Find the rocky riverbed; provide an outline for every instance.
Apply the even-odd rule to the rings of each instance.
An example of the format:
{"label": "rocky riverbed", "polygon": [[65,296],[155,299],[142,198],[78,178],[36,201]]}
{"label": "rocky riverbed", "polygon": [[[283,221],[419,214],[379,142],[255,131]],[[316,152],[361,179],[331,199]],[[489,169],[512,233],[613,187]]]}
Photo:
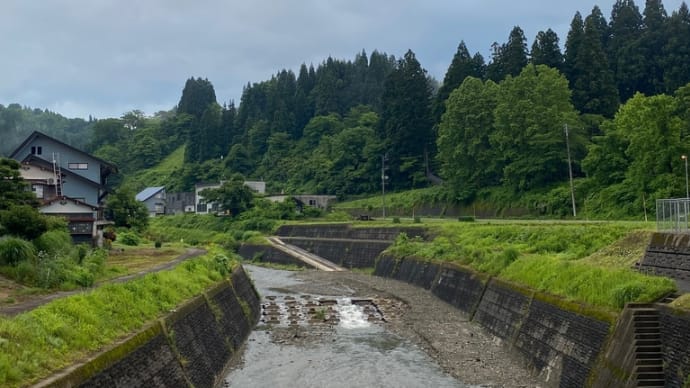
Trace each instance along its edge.
{"label": "rocky riverbed", "polygon": [[[370,298],[378,302],[383,318],[382,324],[388,330],[412,342],[422,349],[446,372],[463,383],[485,387],[536,387],[546,385],[524,367],[519,359],[509,354],[498,339],[485,333],[481,327],[470,322],[463,313],[433,296],[429,291],[401,282],[360,273],[344,272],[325,272],[309,270],[293,273],[294,282],[278,289],[259,289],[263,295],[275,293],[284,294],[299,294],[357,298]],[[273,340],[279,343],[300,345],[323,337],[325,330],[314,330],[302,327],[287,327],[273,331]]]}

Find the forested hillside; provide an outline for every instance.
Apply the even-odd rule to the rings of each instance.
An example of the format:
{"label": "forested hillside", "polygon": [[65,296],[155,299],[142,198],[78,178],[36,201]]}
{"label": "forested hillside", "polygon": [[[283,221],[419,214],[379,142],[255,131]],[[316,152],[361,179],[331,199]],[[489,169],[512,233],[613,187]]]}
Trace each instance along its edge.
{"label": "forested hillside", "polygon": [[538,213],[563,215],[570,212],[569,166],[573,172],[577,205],[599,216],[614,217],[653,213],[655,198],[684,196],[685,190],[683,155],[690,152],[690,13],[685,3],[668,14],[659,0],[647,0],[641,10],[632,0],[616,0],[608,20],[596,5],[587,16],[576,12],[561,48],[561,40],[551,28],[537,33],[530,46],[520,26],[512,27],[506,43],[494,43],[488,61],[479,53],[472,54],[461,40],[442,83],[430,78],[411,50],[397,58],[381,52],[359,53],[351,60],[328,58],[317,66],[303,64],[297,73],[281,69],[269,80],[247,84],[237,107],[234,101],[219,104],[211,81],[194,77],[187,80],[175,110],[148,117],[137,111],[95,122],[87,149],[118,164],[124,174],[151,167],[185,144],[184,164],[175,171],[167,185],[169,191],[188,190],[198,181],[215,181],[239,172],[248,178],[266,180],[270,192],[334,194],[343,197],[381,192],[382,166],[385,170],[387,189],[395,191],[428,186],[443,179],[442,189],[449,201],[468,203],[479,200],[493,202],[501,206],[518,201]]}
{"label": "forested hillside", "polygon": [[87,144],[92,132],[91,127],[95,120],[86,121],[78,118],[69,119],[48,110],[33,109],[13,103],[6,106],[0,105],[0,155],[9,155],[28,135],[37,130],[61,140],[76,147],[82,148]]}

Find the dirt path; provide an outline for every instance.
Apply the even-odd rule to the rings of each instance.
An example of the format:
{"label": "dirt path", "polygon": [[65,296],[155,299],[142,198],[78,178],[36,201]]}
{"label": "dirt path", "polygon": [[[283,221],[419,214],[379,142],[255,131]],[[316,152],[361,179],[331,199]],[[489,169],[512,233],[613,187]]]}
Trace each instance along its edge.
{"label": "dirt path", "polygon": [[[124,276],[97,283],[92,287],[88,288],[69,291],[61,291],[49,294],[27,296],[25,300],[11,305],[0,306],[0,315],[13,316],[31,310],[56,299],[72,295],[92,289],[108,283],[120,283],[141,277],[149,273],[156,272],[169,269],[183,261],[206,253],[205,249],[190,248],[183,254],[168,262],[137,273]],[[3,289],[14,289],[24,287],[10,280],[0,276],[0,292]]]}
{"label": "dirt path", "polygon": [[321,272],[309,270],[297,273],[296,277],[305,281],[299,285],[289,286],[287,290],[310,294],[381,298],[391,299],[401,301],[404,307],[399,316],[386,322],[390,330],[414,342],[435,360],[447,372],[464,383],[480,385],[482,387],[536,387],[546,385],[536,377],[495,338],[489,335],[479,326],[471,322],[462,312],[437,298],[427,290],[394,280],[350,272]]}

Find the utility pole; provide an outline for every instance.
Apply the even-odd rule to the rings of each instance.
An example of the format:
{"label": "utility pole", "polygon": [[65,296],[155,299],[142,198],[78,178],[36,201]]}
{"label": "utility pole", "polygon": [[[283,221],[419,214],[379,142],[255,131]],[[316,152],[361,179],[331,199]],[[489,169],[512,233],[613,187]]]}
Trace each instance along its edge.
{"label": "utility pole", "polygon": [[570,186],[571,198],[572,205],[573,217],[577,217],[576,209],[576,205],[574,193],[574,189],[572,169],[570,149],[569,146],[569,137],[568,126],[569,125],[565,124],[565,131],[566,143],[568,163],[569,175]]}

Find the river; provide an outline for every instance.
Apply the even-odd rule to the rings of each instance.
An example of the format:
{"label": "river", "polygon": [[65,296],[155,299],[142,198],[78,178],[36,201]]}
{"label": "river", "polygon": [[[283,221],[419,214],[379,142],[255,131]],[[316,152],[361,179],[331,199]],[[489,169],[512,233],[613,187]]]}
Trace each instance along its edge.
{"label": "river", "polygon": [[[233,388],[262,387],[302,387],[469,387],[443,371],[439,365],[414,343],[388,330],[385,322],[394,319],[396,310],[402,304],[389,300],[383,300],[374,295],[360,295],[351,287],[341,284],[305,284],[311,281],[299,279],[298,273],[251,266],[245,266],[261,295],[264,308],[262,320],[249,337],[241,355],[225,379],[224,386]],[[316,290],[321,293],[303,292]]]}

